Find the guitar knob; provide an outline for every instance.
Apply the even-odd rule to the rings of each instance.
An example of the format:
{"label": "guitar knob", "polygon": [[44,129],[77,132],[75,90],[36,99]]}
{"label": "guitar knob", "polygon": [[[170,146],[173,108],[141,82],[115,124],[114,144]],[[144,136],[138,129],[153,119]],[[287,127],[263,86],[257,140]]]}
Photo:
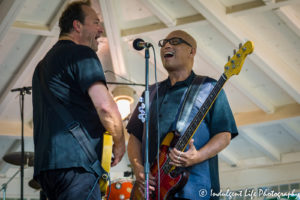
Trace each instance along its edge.
{"label": "guitar knob", "polygon": [[144,124],[145,120],[145,114],[140,114],[138,115],[138,119],[140,119]]}
{"label": "guitar knob", "polygon": [[142,107],[138,107],[138,109],[141,114],[145,114],[145,112],[143,108]]}
{"label": "guitar knob", "polygon": [[141,103],[140,107],[144,109],[145,108],[145,104],[143,103]]}
{"label": "guitar knob", "polygon": [[224,67],[226,68],[224,69],[229,70],[229,67],[227,66]]}

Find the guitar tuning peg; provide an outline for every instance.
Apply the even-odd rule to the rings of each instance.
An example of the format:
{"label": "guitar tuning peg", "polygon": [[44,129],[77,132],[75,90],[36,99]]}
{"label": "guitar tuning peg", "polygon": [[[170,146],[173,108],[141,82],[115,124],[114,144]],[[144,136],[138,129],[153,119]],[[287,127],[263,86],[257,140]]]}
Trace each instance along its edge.
{"label": "guitar tuning peg", "polygon": [[233,52],[234,56],[236,53],[236,49],[234,49]]}
{"label": "guitar tuning peg", "polygon": [[242,43],[239,43],[239,50],[242,46]]}
{"label": "guitar tuning peg", "polygon": [[228,61],[230,61],[230,56],[228,56]]}

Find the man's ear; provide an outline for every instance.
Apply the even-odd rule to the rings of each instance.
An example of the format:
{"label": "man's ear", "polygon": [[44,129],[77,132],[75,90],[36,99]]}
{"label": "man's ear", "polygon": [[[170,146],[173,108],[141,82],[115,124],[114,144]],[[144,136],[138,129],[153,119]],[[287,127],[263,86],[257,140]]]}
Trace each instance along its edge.
{"label": "man's ear", "polygon": [[73,23],[73,29],[77,32],[79,32],[81,28],[82,23],[81,25],[80,21],[76,20],[74,20]]}
{"label": "man's ear", "polygon": [[195,55],[196,53],[196,49],[195,48],[191,48],[190,54],[191,54]]}

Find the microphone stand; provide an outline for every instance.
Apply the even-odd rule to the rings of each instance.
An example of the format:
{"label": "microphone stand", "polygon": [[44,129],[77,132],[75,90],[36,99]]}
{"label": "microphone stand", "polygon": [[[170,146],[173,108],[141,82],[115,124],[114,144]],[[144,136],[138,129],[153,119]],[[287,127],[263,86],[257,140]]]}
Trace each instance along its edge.
{"label": "microphone stand", "polygon": [[32,87],[24,87],[22,88],[16,88],[11,90],[11,92],[19,92],[21,97],[21,106],[20,110],[21,114],[21,165],[20,169],[21,173],[21,194],[20,192],[21,198],[19,199],[23,200],[24,192],[23,193],[24,187],[23,188],[24,182],[24,147],[24,98],[25,94],[31,94],[30,89],[31,91]]}
{"label": "microphone stand", "polygon": [[6,198],[6,192],[8,184],[12,181],[15,176],[20,172],[20,169],[16,172],[15,173],[6,183],[2,184],[1,190],[3,191],[3,200],[7,199]]}
{"label": "microphone stand", "polygon": [[149,56],[149,47],[151,46],[146,46],[145,49],[145,92],[145,161],[144,165],[145,177],[145,199],[148,200],[149,198],[149,167],[149,148]]}

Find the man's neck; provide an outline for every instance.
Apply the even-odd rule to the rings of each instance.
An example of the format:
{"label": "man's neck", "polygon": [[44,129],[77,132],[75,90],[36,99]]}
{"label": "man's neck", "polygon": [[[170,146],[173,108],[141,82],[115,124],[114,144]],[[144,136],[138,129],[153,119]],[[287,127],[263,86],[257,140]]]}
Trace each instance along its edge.
{"label": "man's neck", "polygon": [[169,78],[172,86],[175,85],[176,82],[183,81],[187,79],[190,75],[191,74],[191,70],[184,70],[180,71],[175,71],[169,72]]}
{"label": "man's neck", "polygon": [[68,40],[72,41],[77,44],[78,44],[78,43],[75,38],[74,36],[73,38],[73,36],[69,34],[70,35],[63,35],[59,37],[59,40]]}

